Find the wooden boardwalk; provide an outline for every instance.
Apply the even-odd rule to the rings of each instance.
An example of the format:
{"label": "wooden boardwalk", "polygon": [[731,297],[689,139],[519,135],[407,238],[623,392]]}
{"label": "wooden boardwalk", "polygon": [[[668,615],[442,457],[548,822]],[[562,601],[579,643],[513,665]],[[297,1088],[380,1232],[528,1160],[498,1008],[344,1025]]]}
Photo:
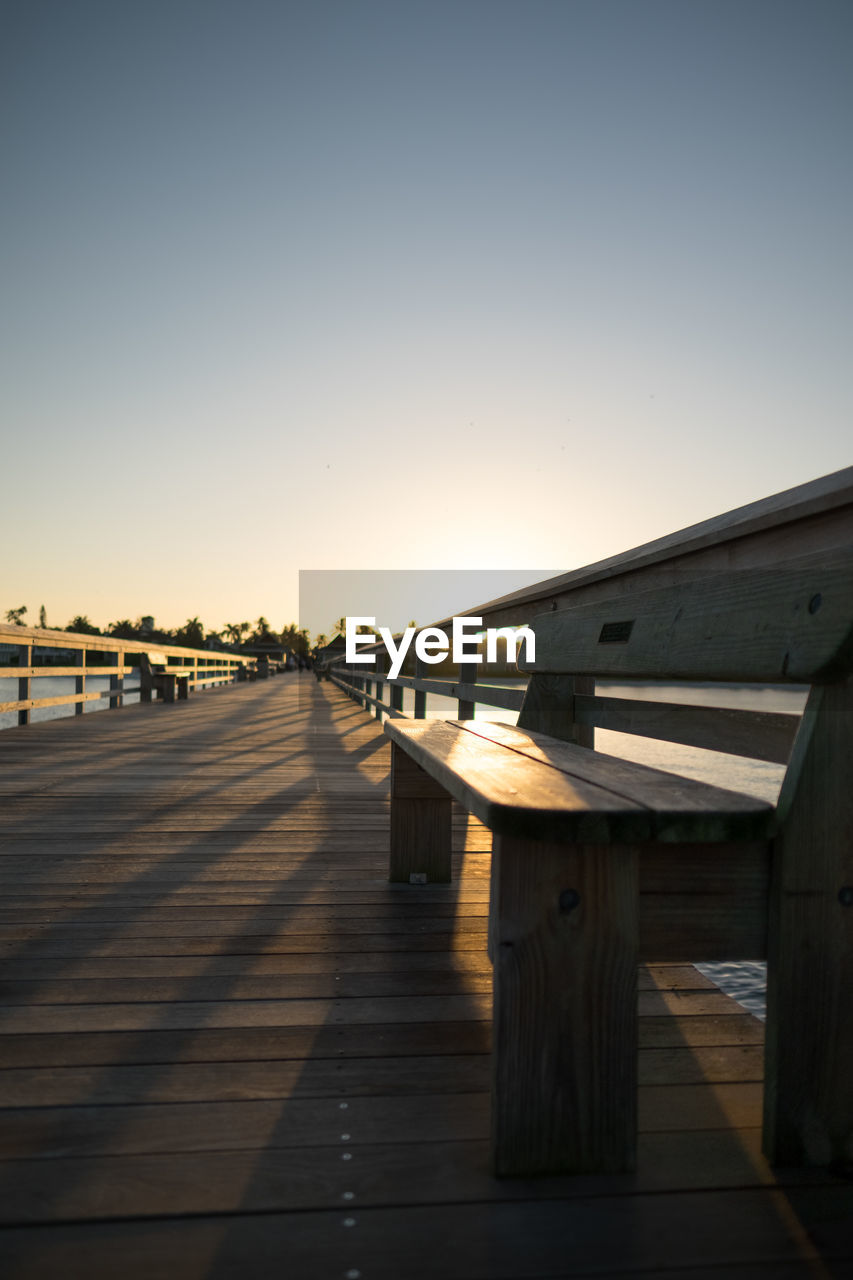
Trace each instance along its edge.
{"label": "wooden boardwalk", "polygon": [[389,747],[377,724],[334,688],[297,674],[199,695],[175,707],[153,704],[0,733],[0,873],[5,891],[0,910],[0,1152],[0,1272],[4,1276],[139,1280],[322,1280],[407,1280],[659,1275],[779,1280],[853,1275],[853,1184],[820,1172],[770,1172],[759,1153],[762,1025],[686,965],[640,971],[640,1164],[635,1176],[497,1181],[488,1173],[490,969],[485,955],[489,836],[477,823],[458,814],[452,887],[389,886],[387,879]]}

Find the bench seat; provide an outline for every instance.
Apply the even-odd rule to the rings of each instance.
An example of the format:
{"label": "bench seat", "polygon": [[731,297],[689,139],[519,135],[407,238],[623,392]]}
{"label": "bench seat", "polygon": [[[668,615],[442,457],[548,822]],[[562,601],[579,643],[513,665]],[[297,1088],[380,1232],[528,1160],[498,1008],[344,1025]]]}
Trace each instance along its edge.
{"label": "bench seat", "polygon": [[538,840],[590,844],[754,841],[771,836],[775,809],[765,801],[557,740],[543,734],[485,721],[393,720],[386,721],[385,732],[406,753],[403,759],[394,754],[392,794],[399,798],[406,781],[395,777],[410,759],[494,833]]}
{"label": "bench seat", "polygon": [[157,691],[164,702],[173,703],[177,700],[185,700],[189,698],[190,684],[195,672],[189,667],[169,666],[166,655],[159,653],[149,652],[140,654],[141,700],[150,703],[152,692]]}
{"label": "bench seat", "polygon": [[[632,1168],[636,1149],[637,966],[639,962],[768,959],[763,1148],[772,1161],[796,1164],[848,1163],[853,1153],[853,1056],[849,996],[853,979],[853,792],[848,775],[853,746],[853,548],[844,546],[765,567],[691,574],[677,569],[670,581],[648,590],[623,590],[538,614],[529,621],[535,644],[517,660],[529,679],[516,727],[461,719],[449,722],[389,720],[384,727],[392,742],[390,879],[415,883],[451,879],[451,799],[458,801],[493,832],[488,945],[494,966],[492,1148],[496,1173],[613,1172]],[[593,729],[623,718],[642,736],[649,708],[599,696],[595,682],[625,680],[666,688],[670,682],[808,686],[808,699],[801,718],[742,711],[655,704],[654,736],[787,765],[777,805],[595,752]]]}
{"label": "bench seat", "polygon": [[391,719],[384,726],[392,744],[390,880],[418,884],[451,880],[451,801],[455,799],[493,832],[488,950],[494,965],[492,1116],[492,1151],[496,1174],[626,1171],[634,1167],[636,1144],[637,967],[640,960],[725,959],[766,955],[771,838],[775,821],[774,807],[761,800],[613,757],[536,732],[488,722]]}

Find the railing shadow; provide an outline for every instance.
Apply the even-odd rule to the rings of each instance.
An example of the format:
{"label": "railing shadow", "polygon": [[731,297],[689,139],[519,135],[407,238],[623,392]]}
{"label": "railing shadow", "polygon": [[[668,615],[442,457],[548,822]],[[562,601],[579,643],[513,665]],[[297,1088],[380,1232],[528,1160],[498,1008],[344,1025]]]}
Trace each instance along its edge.
{"label": "railing shadow", "polygon": [[[593,1237],[584,1225],[590,1202],[644,1206],[672,1186],[659,1129],[644,1133],[637,1175],[572,1179],[492,1179],[488,1167],[488,983],[481,966],[463,963],[486,949],[483,901],[466,901],[473,882],[488,883],[483,829],[456,814],[453,886],[428,890],[387,884],[387,777],[379,757],[384,745],[377,723],[327,686],[300,680],[295,706],[276,697],[226,708],[217,720],[223,736],[214,758],[228,768],[233,813],[222,810],[214,828],[181,835],[180,847],[109,888],[96,906],[72,903],[46,927],[50,930],[59,947],[95,921],[94,953],[115,953],[115,963],[143,965],[148,913],[173,911],[176,887],[197,894],[217,868],[247,857],[247,881],[262,901],[210,917],[185,937],[191,972],[172,978],[169,1000],[152,999],[141,1025],[102,1031],[74,1028],[74,1006],[47,1006],[45,1032],[11,1033],[27,1043],[19,1072],[48,1065],[44,1051],[66,1017],[69,1036],[97,1037],[100,1058],[68,1104],[44,1107],[43,1124],[30,1129],[39,1153],[66,1151],[67,1159],[39,1158],[39,1191],[44,1222],[63,1223],[82,1216],[69,1212],[69,1168],[74,1164],[90,1180],[88,1217],[113,1219],[130,1240],[144,1203],[133,1206],[133,1184],[113,1195],[109,1179],[121,1180],[120,1143],[129,1141],[142,1195],[159,1176],[183,1181],[183,1200],[162,1194],[157,1214],[186,1221],[197,1216],[204,1240],[194,1275],[232,1280],[252,1253],[250,1238],[267,1240],[270,1268],[290,1266],[290,1275],[360,1272],[398,1210],[446,1211],[450,1232],[463,1220],[473,1236],[480,1269],[471,1274],[506,1276],[547,1248],[548,1213],[562,1214],[563,1231],[578,1233],[569,1273],[589,1263]],[[711,1145],[701,1132],[684,1134],[686,1160],[715,1148],[718,1166],[708,1168],[708,1189],[724,1196],[753,1187],[754,1213],[781,1225],[811,1276],[841,1275],[831,1260],[839,1210],[835,1188],[807,1176],[778,1181],[710,1093],[704,1111]],[[196,781],[192,799],[228,799],[229,786],[191,762],[198,729],[175,707],[169,713],[169,755],[186,753],[185,787]],[[167,1137],[172,1107],[192,1098],[202,1118],[182,1148],[180,1132],[165,1151],[145,1137],[155,1119]],[[412,1238],[412,1275],[451,1274],[448,1240]],[[159,832],[164,841],[189,801],[186,794],[163,799],[148,810],[140,840]],[[709,1077],[692,1039],[673,1040],[675,1020],[668,1016],[669,1043],[693,1085]],[[138,750],[131,742],[98,750],[73,776],[94,779],[112,758],[129,762]],[[23,971],[44,956],[51,932],[13,940]],[[149,898],[108,922],[100,908],[127,902],[129,888]],[[53,957],[46,967],[71,979],[80,966],[79,956]],[[15,1203],[14,1176],[35,1161],[8,1162],[7,1203]],[[261,865],[280,859],[279,879],[253,879]],[[0,1042],[9,1045],[10,1004],[0,1009]],[[700,1222],[694,1191],[680,1198],[690,1220]],[[263,796],[239,800],[243,783],[265,784]],[[301,777],[282,785],[276,773],[292,762]],[[231,1026],[226,1006],[245,1020],[249,1001],[257,1020]],[[268,961],[288,956],[279,974],[266,971]],[[262,753],[248,745],[252,733],[265,738]],[[775,1188],[772,1201],[754,1195],[762,1186]],[[530,1237],[531,1224],[543,1224],[542,1242]],[[90,1228],[82,1220],[72,1237],[82,1239]],[[194,1177],[200,1190],[195,1201],[186,1192]],[[77,1204],[86,1200],[86,1186],[77,1189]]]}

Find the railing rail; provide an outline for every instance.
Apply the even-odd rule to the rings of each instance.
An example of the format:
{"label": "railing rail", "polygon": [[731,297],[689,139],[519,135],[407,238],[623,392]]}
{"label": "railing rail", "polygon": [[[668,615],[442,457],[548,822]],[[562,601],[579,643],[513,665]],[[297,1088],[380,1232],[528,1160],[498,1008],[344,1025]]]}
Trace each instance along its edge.
{"label": "railing rail", "polygon": [[[233,682],[255,664],[239,655],[143,641],[0,624],[0,655],[8,652],[9,662],[0,662],[0,679],[18,679],[17,698],[0,702],[0,713],[16,712],[19,726],[29,724],[31,710],[73,704],[76,714],[83,714],[85,704],[108,701],[109,709],[119,708],[127,695],[145,692],[142,683],[125,684],[126,677],[139,677],[139,654],[165,656],[167,669],[174,667],[187,671],[190,690]],[[38,697],[33,681],[50,677],[70,677],[75,679],[75,691],[52,696]],[[46,661],[45,650],[63,651],[73,657],[72,663]],[[86,689],[87,678],[109,678],[109,688],[97,690]]]}
{"label": "railing rail", "polygon": [[[415,691],[414,718],[424,718],[426,714],[426,695],[436,695],[457,701],[458,718],[469,718],[474,703],[515,711],[520,710],[524,696],[524,688],[514,688],[476,682],[475,678],[448,680],[401,676],[391,679],[386,672],[369,671],[364,667],[356,667],[336,663],[328,669],[328,676],[333,682],[357,701],[391,717],[407,716],[402,707],[402,700],[393,701],[393,690],[410,690]],[[385,700],[380,693],[386,684],[392,692],[392,700]]]}
{"label": "railing rail", "polygon": [[[484,627],[527,626],[533,617],[573,605],[629,594],[724,570],[779,566],[806,554],[853,546],[853,471],[850,467],[604,560],[460,612],[458,616],[482,617]],[[757,711],[608,697],[606,687],[597,695],[593,678],[574,678],[574,724],[586,745],[592,745],[595,727],[779,763],[786,761],[800,716]],[[426,717],[428,696],[438,694],[457,701],[457,719],[472,718],[476,705],[519,711],[526,691],[493,684],[481,678],[479,664],[463,664],[454,679],[430,679],[430,667],[419,661],[393,680],[381,669],[384,647],[359,645],[359,654],[377,654],[377,667],[355,666],[338,657],[327,661],[324,674],[375,716],[403,716],[403,689],[415,690],[414,718]],[[429,625],[450,633],[451,619],[445,618]],[[391,698],[382,695],[388,684]]]}

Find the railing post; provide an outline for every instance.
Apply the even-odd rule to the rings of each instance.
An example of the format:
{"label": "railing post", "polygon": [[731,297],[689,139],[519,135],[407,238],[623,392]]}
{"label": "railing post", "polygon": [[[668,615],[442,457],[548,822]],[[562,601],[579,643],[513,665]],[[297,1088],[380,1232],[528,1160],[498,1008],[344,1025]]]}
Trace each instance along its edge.
{"label": "railing post", "polygon": [[[19,676],[18,683],[18,701],[31,700],[31,681],[29,670],[32,664],[32,645],[19,645],[18,650],[18,656],[19,666],[26,670],[28,674]],[[30,708],[18,709],[18,726],[30,724]]]}
{"label": "railing post", "polygon": [[[383,700],[384,681],[382,678],[385,674],[383,661],[377,654],[377,662],[375,688],[375,695],[378,701]],[[382,712],[377,704],[373,709],[374,717],[381,722]]]}
{"label": "railing post", "polygon": [[404,690],[402,686],[395,684],[391,684],[391,706],[396,711],[402,712],[404,701]]}
{"label": "railing post", "polygon": [[[82,674],[75,677],[75,694],[81,694],[85,693],[86,678],[86,648],[81,648],[77,650],[74,666],[75,665],[82,668]],[[84,711],[84,702],[80,700],[75,703],[75,715],[82,715]]]}
{"label": "railing post", "polygon": [[[414,719],[422,719],[426,718],[426,709],[427,695],[425,691],[415,690],[414,695]],[[425,678],[427,671],[427,665],[421,658],[416,658],[415,667],[415,675],[416,679],[421,679]]]}
{"label": "railing post", "polygon": [[139,655],[139,661],[140,703],[151,704],[153,695],[153,679],[152,670],[149,657],[147,653],[141,652]]}
{"label": "railing post", "polygon": [[110,694],[109,705],[110,709],[116,709],[121,707],[123,703],[123,683],[124,651],[120,651],[108,655],[108,664],[119,667],[119,674],[110,674]]}
{"label": "railing post", "polygon": [[[459,683],[464,684],[476,684],[479,667],[477,663],[462,663],[459,668]],[[458,702],[457,718],[461,720],[474,719],[475,713],[475,702],[460,698]]]}

